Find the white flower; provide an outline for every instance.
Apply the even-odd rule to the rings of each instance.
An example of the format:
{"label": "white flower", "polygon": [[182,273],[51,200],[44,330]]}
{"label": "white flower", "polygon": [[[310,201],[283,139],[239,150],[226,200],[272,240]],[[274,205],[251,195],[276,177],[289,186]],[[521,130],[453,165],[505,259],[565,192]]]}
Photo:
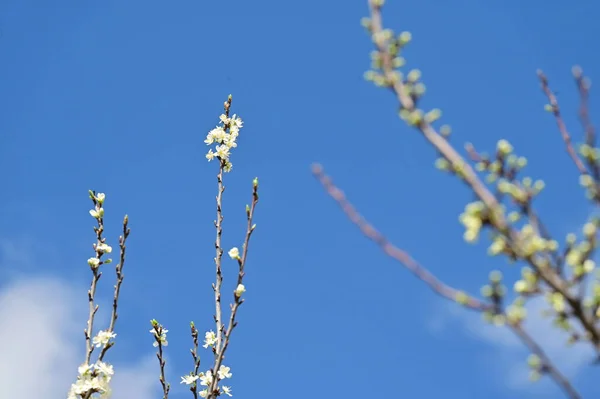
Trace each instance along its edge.
{"label": "white flower", "polygon": [[100,217],[98,212],[96,211],[98,210],[93,209],[89,211],[90,215],[96,219],[98,219]]}
{"label": "white flower", "polygon": [[100,260],[98,258],[92,257],[94,258],[89,258],[87,262],[90,267],[95,268],[99,266]]}
{"label": "white flower", "polygon": [[112,247],[104,243],[102,243],[96,246],[96,251],[99,253],[111,253],[112,251]]}
{"label": "white flower", "polygon": [[229,118],[224,114],[221,114],[219,118],[220,118],[220,121],[224,124],[225,124],[229,122]]}
{"label": "white flower", "polygon": [[239,259],[239,250],[237,247],[233,247],[228,251],[228,255],[233,259]]}
{"label": "white flower", "polygon": [[93,367],[93,366],[86,363],[84,363],[78,367],[78,371],[79,375],[83,375],[89,372]]}
{"label": "white flower", "polygon": [[245,286],[242,284],[238,284],[234,292],[237,297],[239,297],[245,292],[246,292]]}
{"label": "white flower", "polygon": [[114,375],[114,370],[112,365],[105,363],[101,361],[98,361],[95,365],[95,369],[102,373],[109,381],[112,375]]}
{"label": "white flower", "polygon": [[199,376],[200,380],[200,384],[203,386],[208,386],[212,383],[213,379],[212,371],[210,370],[209,370],[205,373],[207,374],[201,373]]}
{"label": "white flower", "polygon": [[116,333],[108,331],[104,331],[102,330],[98,332],[98,333],[93,339],[92,341],[95,346],[98,347],[105,345],[109,342],[111,338],[115,338],[116,337]]}
{"label": "white flower", "polygon": [[231,387],[227,386],[222,386],[221,388],[223,393],[231,397],[232,396],[231,391]]}
{"label": "white flower", "polygon": [[208,396],[208,390],[206,389],[203,390],[199,392],[200,397],[205,398]]}
{"label": "white flower", "polygon": [[71,385],[69,394],[69,398],[77,398],[77,395],[86,395],[88,392],[93,391],[103,394],[103,397],[108,397],[111,391],[106,378],[92,377],[88,374],[85,375],[79,377],[76,383]]}
{"label": "white flower", "polygon": [[226,159],[229,157],[230,153],[229,154],[230,148],[230,147],[226,145],[220,145],[215,148],[216,152],[216,155],[222,159]]}
{"label": "white flower", "polygon": [[180,378],[182,379],[181,383],[185,383],[186,385],[190,385],[194,383],[199,377],[198,375],[187,375]]}
{"label": "white flower", "polygon": [[226,132],[224,131],[223,127],[218,126],[210,131],[207,135],[207,137],[204,142],[208,145],[210,145],[216,142],[217,143],[222,143],[226,136]]}
{"label": "white flower", "polygon": [[212,330],[205,333],[205,338],[203,347],[207,349],[210,345],[212,347],[217,341],[216,334]]}
{"label": "white flower", "polygon": [[219,369],[217,374],[219,379],[231,378],[232,374],[231,372],[230,374],[230,367],[227,367],[223,365],[221,365]]}
{"label": "white flower", "polygon": [[231,117],[230,123],[231,121],[231,125],[236,127],[239,129],[243,127],[243,122],[241,118],[235,114]]}
{"label": "white flower", "polygon": [[226,160],[223,168],[224,172],[229,173],[232,169],[232,163],[228,160]]}
{"label": "white flower", "polygon": [[208,154],[207,152],[206,157],[208,161],[212,161],[217,154],[212,152],[212,149],[209,149]]}
{"label": "white flower", "polygon": [[[159,339],[162,346],[168,346],[167,335],[167,334],[169,330],[162,328],[160,337]],[[153,334],[156,338],[158,335],[155,329],[153,328],[148,331]],[[154,347],[158,347],[160,345],[159,344],[156,340],[153,344]]]}
{"label": "white flower", "polygon": [[231,148],[233,148],[237,147],[236,138],[238,137],[231,134],[226,136],[224,141],[223,142],[225,145]]}
{"label": "white flower", "polygon": [[96,199],[101,205],[104,202],[105,198],[105,193],[99,193],[96,195]]}

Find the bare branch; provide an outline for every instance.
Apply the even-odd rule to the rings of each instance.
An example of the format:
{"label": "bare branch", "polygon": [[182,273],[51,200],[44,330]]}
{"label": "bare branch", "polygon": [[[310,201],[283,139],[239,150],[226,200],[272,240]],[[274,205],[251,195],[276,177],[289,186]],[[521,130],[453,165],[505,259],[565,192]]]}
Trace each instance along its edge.
{"label": "bare branch", "polygon": [[426,284],[437,294],[445,298],[456,302],[462,296],[468,298],[460,302],[470,309],[480,311],[491,310],[491,306],[482,302],[475,298],[445,284],[439,280],[430,272],[413,259],[408,253],[390,243],[387,239],[361,216],[347,199],[342,191],[334,185],[330,177],[325,174],[321,165],[315,164],[312,168],[312,172],[320,182],[327,192],[338,204],[347,216],[361,231],[365,236],[374,242],[389,256],[399,262]]}
{"label": "bare branch", "polygon": [[550,110],[553,114],[556,120],[557,125],[564,142],[565,142],[566,148],[569,155],[575,164],[580,174],[588,174],[588,172],[582,161],[573,147],[570,134],[568,131],[561,114],[559,105],[556,96],[549,86],[548,80],[543,71],[539,70],[537,72],[541,85],[542,89],[549,101],[550,105]]}
{"label": "bare branch", "polygon": [[[114,332],[115,325],[119,314],[117,313],[120,290],[124,277],[123,272],[123,267],[125,262],[126,250],[126,241],[130,233],[130,229],[128,227],[128,216],[126,215],[123,220],[123,227],[122,234],[119,238],[120,256],[119,263],[115,266],[116,278],[116,283],[114,287],[113,304],[108,332]],[[100,354],[97,360],[102,361],[107,351],[114,345],[114,341],[109,341],[104,345]]]}

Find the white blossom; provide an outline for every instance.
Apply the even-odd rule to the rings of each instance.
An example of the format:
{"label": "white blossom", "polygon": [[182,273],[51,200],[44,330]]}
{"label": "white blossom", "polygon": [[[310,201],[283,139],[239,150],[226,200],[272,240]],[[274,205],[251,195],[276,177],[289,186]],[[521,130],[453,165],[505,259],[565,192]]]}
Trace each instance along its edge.
{"label": "white blossom", "polygon": [[113,366],[104,362],[100,361],[99,361],[95,364],[94,368],[104,375],[108,382],[111,378],[114,374],[114,371]]}
{"label": "white blossom", "polygon": [[230,121],[231,125],[232,125],[240,129],[243,127],[243,122],[241,118],[235,114],[231,117]]}
{"label": "white blossom", "polygon": [[[163,328],[162,328],[160,337],[159,338],[160,342],[162,346],[168,346],[167,336],[168,330]],[[158,337],[158,335],[155,329],[153,328],[148,331],[151,333],[156,337]],[[154,347],[158,347],[159,345],[157,341],[156,340],[153,344]]]}
{"label": "white blossom", "polygon": [[231,391],[231,387],[227,386],[222,386],[221,389],[223,393],[231,397],[232,396]]}
{"label": "white blossom", "polygon": [[240,254],[239,251],[240,250],[236,247],[232,247],[228,252],[228,255],[233,259],[238,259]]}
{"label": "white blossom", "polygon": [[246,290],[245,286],[242,284],[238,284],[234,292],[237,297],[240,297]]}
{"label": "white blossom", "polygon": [[116,333],[109,331],[104,331],[102,330],[97,333],[97,335],[93,338],[92,343],[97,347],[103,346],[105,345],[109,342],[111,338],[115,338],[116,337]]}
{"label": "white blossom", "polygon": [[101,243],[96,246],[96,251],[99,253],[111,253],[112,251],[112,247],[104,243]]}
{"label": "white blossom", "polygon": [[205,373],[202,373],[199,375],[200,383],[203,386],[210,386],[211,383],[212,385],[213,377],[212,372],[213,371],[209,370]]}
{"label": "white blossom", "polygon": [[232,374],[231,372],[230,374],[230,367],[227,367],[223,365],[221,365],[219,369],[217,374],[219,379],[231,378]]}
{"label": "white blossom", "polygon": [[217,154],[212,152],[212,149],[209,149],[208,154],[207,152],[206,157],[208,161],[212,161]]}
{"label": "white blossom", "polygon": [[206,155],[207,160],[210,161],[216,157],[220,159],[224,171],[229,173],[232,169],[232,165],[229,159],[231,154],[231,149],[237,147],[237,137],[239,136],[239,132],[243,125],[242,119],[235,114],[231,118],[224,114],[221,114],[219,118],[221,123],[221,125],[209,131],[204,141],[208,146],[216,144],[215,148],[210,148]]}
{"label": "white blossom", "polygon": [[211,347],[216,344],[217,340],[215,332],[212,331],[212,330],[205,333],[205,338],[203,347],[205,348]]}
{"label": "white blossom", "polygon": [[182,385],[184,382],[186,385],[190,385],[194,383],[199,377],[198,375],[194,375],[191,374],[181,377],[182,381],[181,380]]}
{"label": "white blossom", "polygon": [[230,148],[228,145],[224,144],[222,145],[220,145],[215,148],[216,152],[216,155],[223,159],[227,159],[229,157],[230,153]]}
{"label": "white blossom", "polygon": [[79,375],[83,375],[87,373],[93,369],[93,365],[90,365],[86,363],[84,363],[78,367],[78,373]]}

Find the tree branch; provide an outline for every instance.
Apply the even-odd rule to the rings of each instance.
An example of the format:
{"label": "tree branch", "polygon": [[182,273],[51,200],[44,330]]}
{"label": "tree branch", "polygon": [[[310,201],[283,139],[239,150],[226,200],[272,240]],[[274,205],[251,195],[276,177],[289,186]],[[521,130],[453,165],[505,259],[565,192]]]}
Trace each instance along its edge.
{"label": "tree branch", "polygon": [[[361,231],[365,236],[377,244],[383,252],[400,263],[426,284],[438,295],[459,303],[470,309],[478,311],[488,311],[493,309],[493,305],[484,303],[477,299],[442,282],[429,271],[418,263],[406,252],[392,244],[366,220],[358,212],[346,198],[343,192],[335,186],[330,177],[326,175],[321,165],[315,164],[312,168],[312,172],[322,185],[326,191],[338,204],[347,216]],[[509,321],[507,325],[533,353],[537,355],[542,363],[542,370],[547,373],[570,399],[581,399],[581,397],[567,379],[551,361],[544,351],[522,327],[520,323]]]}

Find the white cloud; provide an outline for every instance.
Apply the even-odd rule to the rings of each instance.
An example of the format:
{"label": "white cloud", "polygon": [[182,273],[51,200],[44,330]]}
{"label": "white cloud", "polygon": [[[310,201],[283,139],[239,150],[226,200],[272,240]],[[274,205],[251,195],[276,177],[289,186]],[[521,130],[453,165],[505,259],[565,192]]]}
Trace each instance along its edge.
{"label": "white cloud", "polygon": [[[0,289],[0,398],[36,399],[42,396],[49,399],[64,399],[70,385],[76,376],[77,366],[82,362],[84,343],[82,325],[87,318],[85,301],[81,301],[81,295],[75,295],[73,287],[64,281],[52,278],[29,278],[14,281]],[[158,382],[156,366],[151,357],[126,364],[115,363],[115,375],[112,386],[114,399],[146,399],[155,397]]]}
{"label": "white cloud", "polygon": [[[494,373],[504,373],[505,380],[510,388],[545,394],[552,385],[550,381],[544,380],[534,384],[529,381],[529,369],[525,361],[529,352],[517,337],[507,328],[493,326],[483,321],[480,314],[468,311],[455,304],[445,302],[441,309],[435,313],[435,317],[429,323],[430,331],[437,335],[442,334],[447,328],[458,329],[469,337],[489,344],[496,362],[497,367],[489,370]],[[589,366],[594,359],[593,352],[586,344],[567,346],[567,334],[553,327],[550,320],[541,316],[541,310],[548,308],[544,300],[539,297],[529,302],[527,307],[528,316],[524,324],[525,329],[545,351],[556,366],[570,379],[577,377],[584,367]]]}

